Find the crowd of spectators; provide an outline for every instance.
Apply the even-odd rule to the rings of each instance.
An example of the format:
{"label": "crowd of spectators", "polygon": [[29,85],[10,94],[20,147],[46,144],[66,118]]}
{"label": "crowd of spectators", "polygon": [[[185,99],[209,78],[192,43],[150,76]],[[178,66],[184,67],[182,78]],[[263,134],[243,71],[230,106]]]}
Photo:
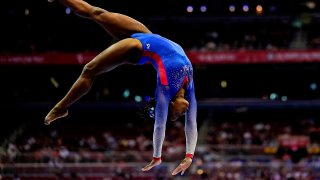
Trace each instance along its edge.
{"label": "crowd of spectators", "polygon": [[[189,175],[193,175],[195,179],[205,179],[209,177],[216,179],[264,178],[281,179],[288,177],[311,179],[318,174],[315,173],[319,163],[318,152],[306,155],[296,162],[292,158],[291,154],[281,155],[277,154],[280,146],[279,141],[280,135],[303,135],[309,138],[309,142],[306,149],[313,147],[319,148],[319,134],[318,129],[319,125],[315,118],[304,118],[297,120],[292,120],[289,125],[288,122],[271,119],[267,121],[263,120],[259,121],[250,119],[240,121],[229,119],[207,119],[211,122],[204,127],[199,128],[200,131],[205,131],[201,128],[208,128],[207,133],[203,136],[198,137],[201,143],[203,137],[204,143],[199,144],[196,152],[195,161],[195,165],[190,171]],[[57,126],[50,128],[43,132],[35,131],[31,129],[27,129],[6,146],[6,151],[2,156],[1,162],[4,166],[17,163],[39,163],[45,164],[54,169],[60,169],[65,171],[64,163],[135,163],[142,164],[146,162],[150,159],[152,151],[152,121],[141,126],[126,122],[110,125],[110,127],[99,127],[99,125],[92,125],[91,129],[80,124],[73,131],[67,126]],[[184,150],[184,141],[183,122],[180,120],[168,124],[166,137],[163,149],[163,156],[164,162],[177,162],[183,154]],[[168,168],[164,171],[168,174]]]}

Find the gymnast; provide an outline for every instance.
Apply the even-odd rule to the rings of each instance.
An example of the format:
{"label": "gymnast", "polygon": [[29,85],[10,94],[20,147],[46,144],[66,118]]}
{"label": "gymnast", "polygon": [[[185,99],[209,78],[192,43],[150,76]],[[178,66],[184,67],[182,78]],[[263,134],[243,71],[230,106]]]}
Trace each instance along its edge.
{"label": "gymnast", "polygon": [[91,19],[103,27],[117,41],[100,53],[84,66],[80,75],[63,98],[57,103],[53,107],[46,116],[44,122],[47,125],[58,119],[68,115],[68,108],[83,96],[90,90],[95,78],[100,74],[108,72],[121,65],[125,64],[142,65],[142,64],[151,63],[157,72],[157,84],[155,92],[155,119],[153,137],[153,157],[150,163],[141,169],[144,171],[148,171],[161,163],[161,154],[165,133],[167,119],[176,120],[181,116],[185,117],[186,152],[184,158],[180,164],[173,170],[172,175],[183,174],[192,163],[198,136],[196,119],[197,109],[193,77],[193,70],[192,65],[181,46],[174,42],[158,34],[153,33],[142,23],[130,17],[123,14],[111,12],[96,6],[94,6],[82,0],[58,0],[64,5],[68,7],[80,17]]}

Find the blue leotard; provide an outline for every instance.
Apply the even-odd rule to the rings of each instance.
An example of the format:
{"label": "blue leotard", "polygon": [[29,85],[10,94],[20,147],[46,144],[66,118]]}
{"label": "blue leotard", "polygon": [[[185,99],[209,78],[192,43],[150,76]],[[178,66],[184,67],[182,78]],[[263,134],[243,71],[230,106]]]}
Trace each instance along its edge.
{"label": "blue leotard", "polygon": [[185,117],[186,154],[194,154],[197,140],[197,121],[196,123],[197,105],[195,95],[193,77],[193,69],[190,61],[182,48],[176,43],[168,39],[156,34],[135,33],[130,37],[138,39],[142,43],[143,49],[143,53],[138,64],[151,63],[157,72],[157,86],[155,94],[156,103],[155,116],[155,121],[153,137],[154,157],[161,157],[161,151],[165,135],[165,131],[168,113],[169,102],[173,99],[182,86],[186,86],[186,99],[189,103],[189,107]]}

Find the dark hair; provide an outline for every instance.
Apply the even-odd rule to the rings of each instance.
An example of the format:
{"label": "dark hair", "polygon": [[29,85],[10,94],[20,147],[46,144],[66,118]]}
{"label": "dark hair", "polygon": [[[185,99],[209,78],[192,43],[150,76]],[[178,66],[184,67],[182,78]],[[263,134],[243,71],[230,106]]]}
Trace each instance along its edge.
{"label": "dark hair", "polygon": [[141,117],[145,119],[154,119],[155,117],[155,110],[156,102],[155,98],[149,98],[149,99],[143,102],[142,104],[141,113]]}

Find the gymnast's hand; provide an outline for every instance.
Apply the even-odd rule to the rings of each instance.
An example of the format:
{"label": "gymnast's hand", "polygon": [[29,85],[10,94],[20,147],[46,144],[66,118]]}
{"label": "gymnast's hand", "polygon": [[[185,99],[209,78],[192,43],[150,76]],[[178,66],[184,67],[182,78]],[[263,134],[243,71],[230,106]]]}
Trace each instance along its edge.
{"label": "gymnast's hand", "polygon": [[150,163],[141,169],[141,170],[145,172],[146,171],[148,171],[154,167],[160,164],[161,163],[161,159],[153,159]]}
{"label": "gymnast's hand", "polygon": [[178,167],[176,167],[176,168],[172,173],[172,175],[175,175],[181,172],[181,175],[183,175],[187,168],[191,165],[192,161],[192,158],[188,157],[185,157],[183,161],[180,163]]}

